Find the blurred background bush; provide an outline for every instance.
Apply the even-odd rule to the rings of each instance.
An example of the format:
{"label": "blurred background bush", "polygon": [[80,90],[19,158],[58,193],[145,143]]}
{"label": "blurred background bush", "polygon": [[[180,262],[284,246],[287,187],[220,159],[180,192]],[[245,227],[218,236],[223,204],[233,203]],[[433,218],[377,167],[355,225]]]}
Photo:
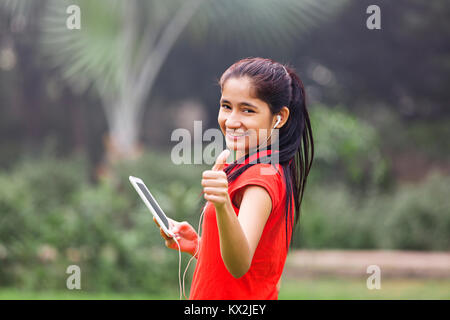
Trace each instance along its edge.
{"label": "blurred background bush", "polygon": [[[128,180],[129,175],[139,176],[146,182],[168,215],[178,221],[187,221],[197,228],[198,219],[202,203],[200,180],[202,171],[210,167],[199,165],[190,165],[189,169],[171,163],[169,153],[147,151],[136,160],[118,163],[112,170],[114,176],[102,178],[95,183],[89,181],[87,160],[81,156],[68,158],[57,157],[48,147],[46,153],[32,158],[24,157],[0,175],[0,258],[2,269],[0,280],[3,286],[35,290],[64,289],[67,275],[60,271],[72,264],[79,265],[83,272],[82,288],[86,290],[123,292],[144,291],[150,293],[160,293],[162,288],[176,289],[177,251],[166,250],[150,214],[136,195]],[[382,249],[447,250],[450,246],[450,218],[449,211],[450,177],[432,171],[421,183],[402,184],[386,192],[382,176],[388,176],[378,165],[361,156],[365,152],[378,155],[377,138],[372,128],[357,121],[341,111],[333,111],[325,118],[326,109],[319,106],[313,109],[314,129],[319,147],[314,170],[306,192],[299,226],[295,236],[293,248],[326,249]],[[364,171],[366,181],[347,168],[348,163],[336,161],[332,157],[352,159],[353,169]],[[337,143],[324,143],[338,131],[335,136]],[[340,118],[339,125],[333,125],[334,117]],[[358,132],[364,132],[358,140],[354,138]],[[324,125],[322,129],[315,127],[319,124]],[[182,262],[188,262],[185,255]]]}
{"label": "blurred background bush", "polygon": [[178,253],[165,248],[150,214],[128,182],[128,175],[133,174],[144,179],[167,214],[175,220],[191,220],[193,225],[200,207],[199,196],[201,191],[196,182],[201,174],[200,170],[185,170],[170,163],[170,157],[148,153],[137,161],[117,168],[115,179],[106,178],[94,184],[88,181],[86,160],[80,158],[62,159],[50,154],[42,155],[33,159],[25,159],[14,165],[8,173],[2,173],[0,180],[0,258],[2,269],[0,280],[2,285],[34,290],[65,289],[66,274],[62,271],[72,264],[79,265],[83,273],[82,289],[101,291],[107,290],[126,291],[139,289],[150,293],[160,291],[164,283],[176,284],[174,280],[178,265]]}
{"label": "blurred background bush", "polygon": [[[450,6],[446,1],[379,1],[382,14],[382,30],[368,30],[366,25],[368,1],[226,1],[134,1],[121,2],[0,0],[0,287],[42,291],[66,289],[66,267],[74,263],[82,268],[82,290],[97,292],[145,292],[160,295],[177,290],[178,253],[166,249],[151,216],[128,182],[129,174],[142,178],[170,217],[197,225],[202,203],[200,178],[207,165],[174,165],[170,158],[172,131],[177,128],[192,130],[194,121],[203,121],[203,130],[217,127],[217,113],[220,90],[215,81],[227,67],[237,60],[249,56],[269,57],[293,65],[305,84],[315,141],[315,161],[309,178],[293,249],[384,249],[450,251],[450,225],[450,123],[449,100],[450,58],[448,18]],[[82,30],[66,29],[67,6],[73,3],[81,7]]]}

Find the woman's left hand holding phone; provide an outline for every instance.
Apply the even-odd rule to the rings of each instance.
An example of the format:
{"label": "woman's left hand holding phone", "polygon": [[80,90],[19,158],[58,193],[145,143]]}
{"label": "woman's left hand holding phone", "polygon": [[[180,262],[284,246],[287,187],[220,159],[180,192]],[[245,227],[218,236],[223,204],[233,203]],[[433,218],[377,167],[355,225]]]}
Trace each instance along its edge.
{"label": "woman's left hand holding phone", "polygon": [[[192,255],[194,255],[197,249],[199,238],[194,228],[186,221],[178,222],[172,219],[168,218],[170,227],[170,230],[174,235],[180,246],[180,250],[183,252],[186,252]],[[165,246],[171,249],[178,250],[178,246],[174,239],[166,235],[164,231],[160,228],[161,235],[165,240]],[[153,219],[157,226],[160,227],[158,223],[153,216]]]}

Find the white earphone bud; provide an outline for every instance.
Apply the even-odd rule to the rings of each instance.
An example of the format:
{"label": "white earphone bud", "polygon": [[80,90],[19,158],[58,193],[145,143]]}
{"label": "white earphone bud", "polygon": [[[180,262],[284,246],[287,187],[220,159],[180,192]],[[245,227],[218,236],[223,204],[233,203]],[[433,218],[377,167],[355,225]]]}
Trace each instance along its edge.
{"label": "white earphone bud", "polygon": [[259,148],[263,148],[262,147],[269,139],[270,138],[272,137],[273,132],[280,122],[281,122],[282,118],[280,115],[277,115],[277,120],[275,124],[271,130],[270,136],[268,137],[267,138],[264,143],[259,146]]}
{"label": "white earphone bud", "polygon": [[280,123],[282,119],[280,115],[277,116],[277,121],[274,126],[273,129],[275,129],[279,123]]}

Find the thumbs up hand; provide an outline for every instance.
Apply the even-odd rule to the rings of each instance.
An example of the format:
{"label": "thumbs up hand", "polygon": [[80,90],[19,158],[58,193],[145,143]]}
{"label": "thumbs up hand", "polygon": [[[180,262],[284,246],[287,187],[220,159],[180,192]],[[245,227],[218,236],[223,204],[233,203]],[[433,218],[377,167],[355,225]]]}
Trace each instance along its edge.
{"label": "thumbs up hand", "polygon": [[203,172],[201,184],[202,184],[204,193],[204,198],[214,204],[216,208],[222,208],[230,201],[228,193],[228,184],[227,175],[223,170],[224,166],[225,168],[226,160],[231,152],[225,148],[217,158],[212,170],[207,170]]}
{"label": "thumbs up hand", "polygon": [[212,169],[214,171],[222,171],[226,163],[226,160],[230,154],[230,152],[228,149],[224,149],[217,158],[215,163]]}

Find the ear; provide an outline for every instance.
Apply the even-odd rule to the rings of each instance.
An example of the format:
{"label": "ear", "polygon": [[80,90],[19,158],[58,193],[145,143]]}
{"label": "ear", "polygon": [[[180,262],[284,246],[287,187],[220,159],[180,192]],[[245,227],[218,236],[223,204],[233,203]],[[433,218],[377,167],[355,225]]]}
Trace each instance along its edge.
{"label": "ear", "polygon": [[281,119],[277,125],[276,124],[275,128],[280,129],[287,121],[290,113],[288,108],[285,106],[283,106],[279,113],[277,115],[277,122],[274,123],[276,123],[278,122],[278,118],[282,118]]}
{"label": "ear", "polygon": [[282,119],[283,118],[279,115],[277,115],[277,120],[275,124],[272,129],[275,129],[281,121]]}

